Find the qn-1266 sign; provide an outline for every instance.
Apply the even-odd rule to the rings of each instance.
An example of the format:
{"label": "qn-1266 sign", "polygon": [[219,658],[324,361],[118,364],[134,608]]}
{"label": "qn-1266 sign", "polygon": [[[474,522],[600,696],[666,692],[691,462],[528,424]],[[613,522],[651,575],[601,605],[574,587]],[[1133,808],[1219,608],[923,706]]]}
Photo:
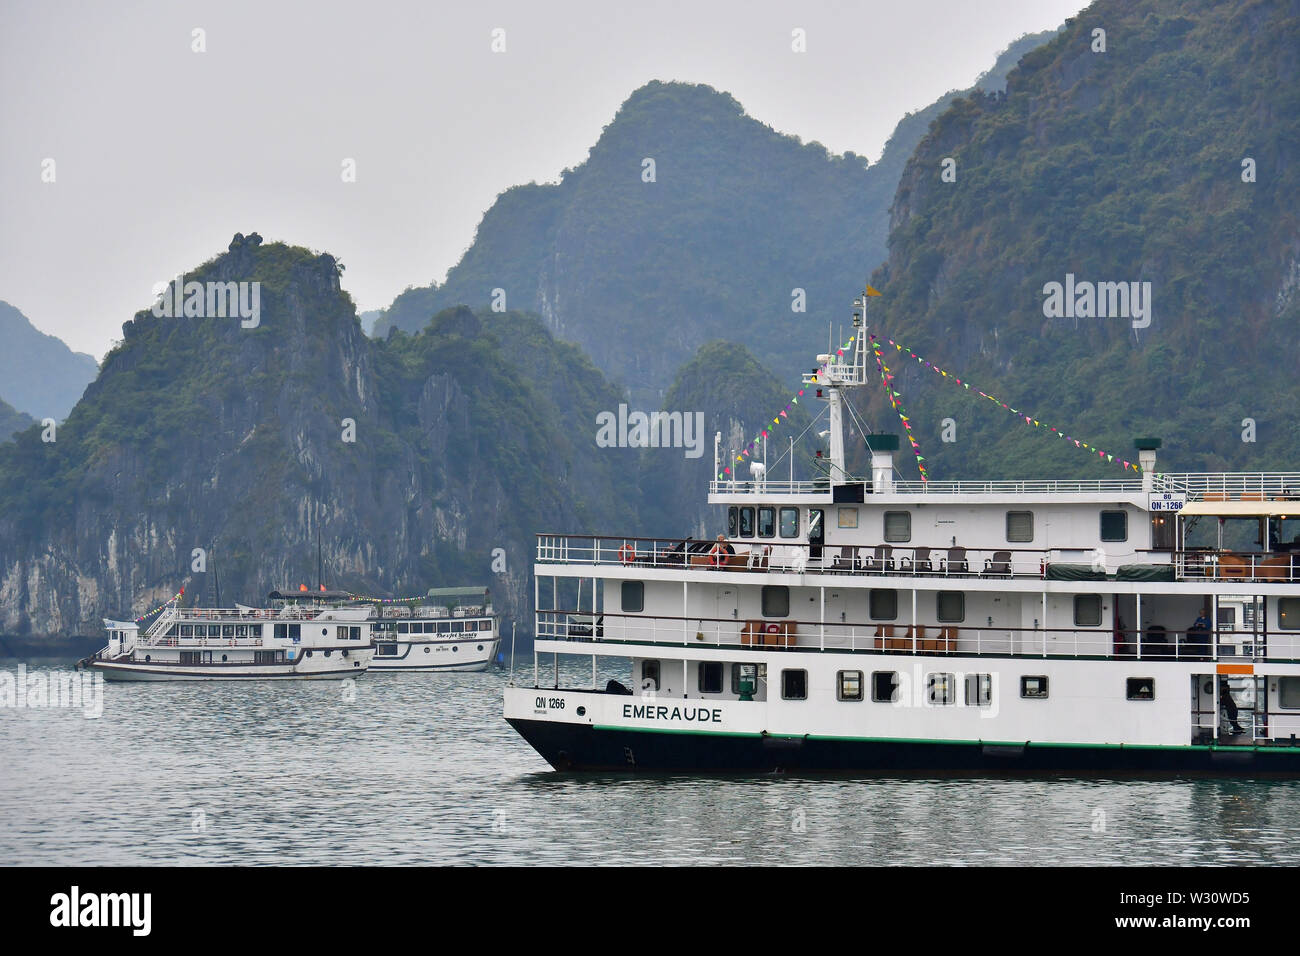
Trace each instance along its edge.
{"label": "qn-1266 sign", "polygon": [[1161,493],[1149,495],[1149,512],[1177,512],[1182,510],[1186,503],[1186,495],[1182,493]]}

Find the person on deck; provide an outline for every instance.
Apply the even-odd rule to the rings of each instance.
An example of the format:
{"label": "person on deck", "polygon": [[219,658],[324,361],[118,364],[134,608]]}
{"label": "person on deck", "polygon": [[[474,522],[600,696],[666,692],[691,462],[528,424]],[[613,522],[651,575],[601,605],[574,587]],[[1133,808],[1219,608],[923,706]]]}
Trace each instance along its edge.
{"label": "person on deck", "polygon": [[1220,709],[1230,726],[1230,730],[1233,735],[1243,735],[1245,731],[1238,722],[1238,709],[1226,679],[1220,679],[1219,686]]}

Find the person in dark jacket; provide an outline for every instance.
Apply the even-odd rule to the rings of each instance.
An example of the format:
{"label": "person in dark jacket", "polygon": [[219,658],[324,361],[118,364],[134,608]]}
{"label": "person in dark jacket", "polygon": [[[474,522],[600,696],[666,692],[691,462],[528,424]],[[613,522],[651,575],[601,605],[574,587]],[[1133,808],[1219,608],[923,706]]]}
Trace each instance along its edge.
{"label": "person in dark jacket", "polygon": [[1238,722],[1238,708],[1232,696],[1227,680],[1221,678],[1219,684],[1220,710],[1229,723],[1232,735],[1240,735],[1246,733]]}

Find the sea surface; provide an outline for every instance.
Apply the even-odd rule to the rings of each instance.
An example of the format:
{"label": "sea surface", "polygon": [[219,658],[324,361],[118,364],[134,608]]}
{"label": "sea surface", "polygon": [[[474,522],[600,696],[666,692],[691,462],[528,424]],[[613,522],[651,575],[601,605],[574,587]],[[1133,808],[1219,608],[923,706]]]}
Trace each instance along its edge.
{"label": "sea surface", "polygon": [[[586,776],[555,774],[501,718],[502,671],[473,674],[367,674],[354,681],[103,684],[103,716],[87,720],[79,710],[0,707],[0,858],[8,864],[142,865],[161,864],[678,864],[1194,865],[1294,863],[1300,843],[1300,782],[1208,779],[1110,780],[1080,778],[907,778]],[[591,686],[591,664],[566,658],[560,681],[567,686]],[[629,680],[627,664],[612,662],[598,677]],[[70,670],[70,663],[28,662],[29,670]],[[532,684],[532,656],[516,671],[517,682]],[[16,672],[17,660],[0,660],[0,671]]]}

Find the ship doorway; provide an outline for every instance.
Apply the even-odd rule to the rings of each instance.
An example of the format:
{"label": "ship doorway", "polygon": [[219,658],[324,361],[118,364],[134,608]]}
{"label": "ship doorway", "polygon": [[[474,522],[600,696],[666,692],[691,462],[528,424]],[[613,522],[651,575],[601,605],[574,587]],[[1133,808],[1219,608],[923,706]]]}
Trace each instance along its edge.
{"label": "ship doorway", "polygon": [[740,644],[740,624],[738,620],[738,597],[736,587],[729,585],[719,585],[716,590],[715,599],[714,621],[702,629],[709,635],[710,639],[719,644]]}
{"label": "ship doorway", "polygon": [[808,521],[809,559],[810,563],[821,561],[824,543],[824,509],[810,509]]}
{"label": "ship doorway", "polygon": [[1192,676],[1192,743],[1237,746],[1250,746],[1269,738],[1267,684],[1265,678],[1254,675],[1201,674]]}
{"label": "ship doorway", "polygon": [[837,590],[825,591],[825,646],[849,646],[851,642],[851,629],[848,623],[849,613],[847,592]]}

